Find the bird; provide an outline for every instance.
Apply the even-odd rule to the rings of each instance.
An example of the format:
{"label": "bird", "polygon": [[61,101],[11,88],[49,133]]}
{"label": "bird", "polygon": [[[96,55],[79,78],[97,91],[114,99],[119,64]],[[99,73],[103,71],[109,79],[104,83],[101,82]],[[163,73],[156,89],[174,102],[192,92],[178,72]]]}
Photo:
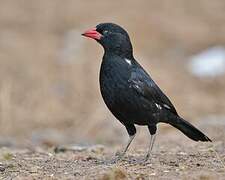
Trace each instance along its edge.
{"label": "bird", "polygon": [[138,62],[134,57],[132,44],[129,36],[126,30],[120,26],[114,23],[100,23],[95,27],[86,31],[81,35],[96,40],[104,49],[104,53],[101,64],[99,77],[100,89],[101,94],[106,105],[111,112],[125,127],[129,136],[129,141],[121,153],[119,153],[118,159],[122,159],[124,156],[135,136],[136,132],[136,125],[143,126],[147,126],[150,134],[150,140],[148,150],[144,160],[145,162],[149,159],[155,140],[158,123],[166,123],[171,125],[181,131],[186,136],[195,141],[210,141],[212,140],[190,123],[178,115],[177,111],[172,103],[150,76],[147,72]]}

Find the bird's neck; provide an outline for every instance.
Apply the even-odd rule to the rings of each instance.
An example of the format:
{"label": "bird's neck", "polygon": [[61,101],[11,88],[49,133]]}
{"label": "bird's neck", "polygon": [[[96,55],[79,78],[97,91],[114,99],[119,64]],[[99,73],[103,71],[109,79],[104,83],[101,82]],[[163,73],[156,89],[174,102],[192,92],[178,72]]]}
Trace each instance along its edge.
{"label": "bird's neck", "polygon": [[134,59],[133,55],[133,51],[132,48],[127,49],[119,48],[113,49],[109,49],[105,48],[104,50],[104,54],[107,55],[118,56],[122,58],[133,59]]}
{"label": "bird's neck", "polygon": [[113,43],[112,45],[112,43],[106,44],[102,44],[106,55],[107,54],[108,54],[120,56],[122,58],[132,59],[133,57],[133,48],[131,42],[126,39],[126,41]]}

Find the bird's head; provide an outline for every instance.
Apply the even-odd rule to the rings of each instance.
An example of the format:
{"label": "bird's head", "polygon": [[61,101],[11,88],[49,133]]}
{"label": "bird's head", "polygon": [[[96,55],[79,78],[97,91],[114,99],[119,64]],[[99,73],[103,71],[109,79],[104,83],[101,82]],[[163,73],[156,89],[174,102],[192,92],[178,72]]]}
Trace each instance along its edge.
{"label": "bird's head", "polygon": [[105,52],[108,52],[116,54],[120,56],[123,56],[127,58],[131,58],[133,56],[132,53],[132,45],[128,34],[123,28],[118,25],[111,23],[103,23],[99,24],[94,28],[88,30],[83,33],[82,35],[87,37],[90,38],[94,39],[104,47]]}

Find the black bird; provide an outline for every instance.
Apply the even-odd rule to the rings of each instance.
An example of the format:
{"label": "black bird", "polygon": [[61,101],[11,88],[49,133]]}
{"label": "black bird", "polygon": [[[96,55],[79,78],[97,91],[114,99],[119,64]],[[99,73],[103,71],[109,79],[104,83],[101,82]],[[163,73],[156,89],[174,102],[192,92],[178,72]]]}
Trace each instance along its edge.
{"label": "black bird", "polygon": [[175,108],[169,99],[161,90],[148,74],[136,60],[133,56],[133,48],[128,34],[121,26],[111,23],[102,23],[84,33],[81,35],[94,39],[104,47],[104,55],[102,61],[100,72],[100,90],[105,103],[114,116],[125,126],[130,138],[127,145],[121,154],[120,158],[123,157],[135,136],[136,132],[135,125],[147,125],[151,136],[148,152],[145,161],[149,158],[153,145],[157,128],[157,123],[161,122],[168,123],[178,129],[191,139],[195,141],[211,141],[209,138],[191,124],[179,116]]}

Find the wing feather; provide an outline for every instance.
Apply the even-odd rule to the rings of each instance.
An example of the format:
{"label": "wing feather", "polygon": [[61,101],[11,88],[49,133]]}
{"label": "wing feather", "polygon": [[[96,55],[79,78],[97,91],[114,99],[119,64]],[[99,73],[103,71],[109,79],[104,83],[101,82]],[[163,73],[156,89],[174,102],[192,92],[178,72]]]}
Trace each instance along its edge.
{"label": "wing feather", "polygon": [[161,90],[151,78],[142,68],[138,67],[137,67],[132,70],[130,80],[129,78],[130,88],[133,88],[136,92],[140,94],[145,98],[150,101],[155,101],[153,102],[168,110],[177,115],[177,112],[175,108],[169,99]]}

